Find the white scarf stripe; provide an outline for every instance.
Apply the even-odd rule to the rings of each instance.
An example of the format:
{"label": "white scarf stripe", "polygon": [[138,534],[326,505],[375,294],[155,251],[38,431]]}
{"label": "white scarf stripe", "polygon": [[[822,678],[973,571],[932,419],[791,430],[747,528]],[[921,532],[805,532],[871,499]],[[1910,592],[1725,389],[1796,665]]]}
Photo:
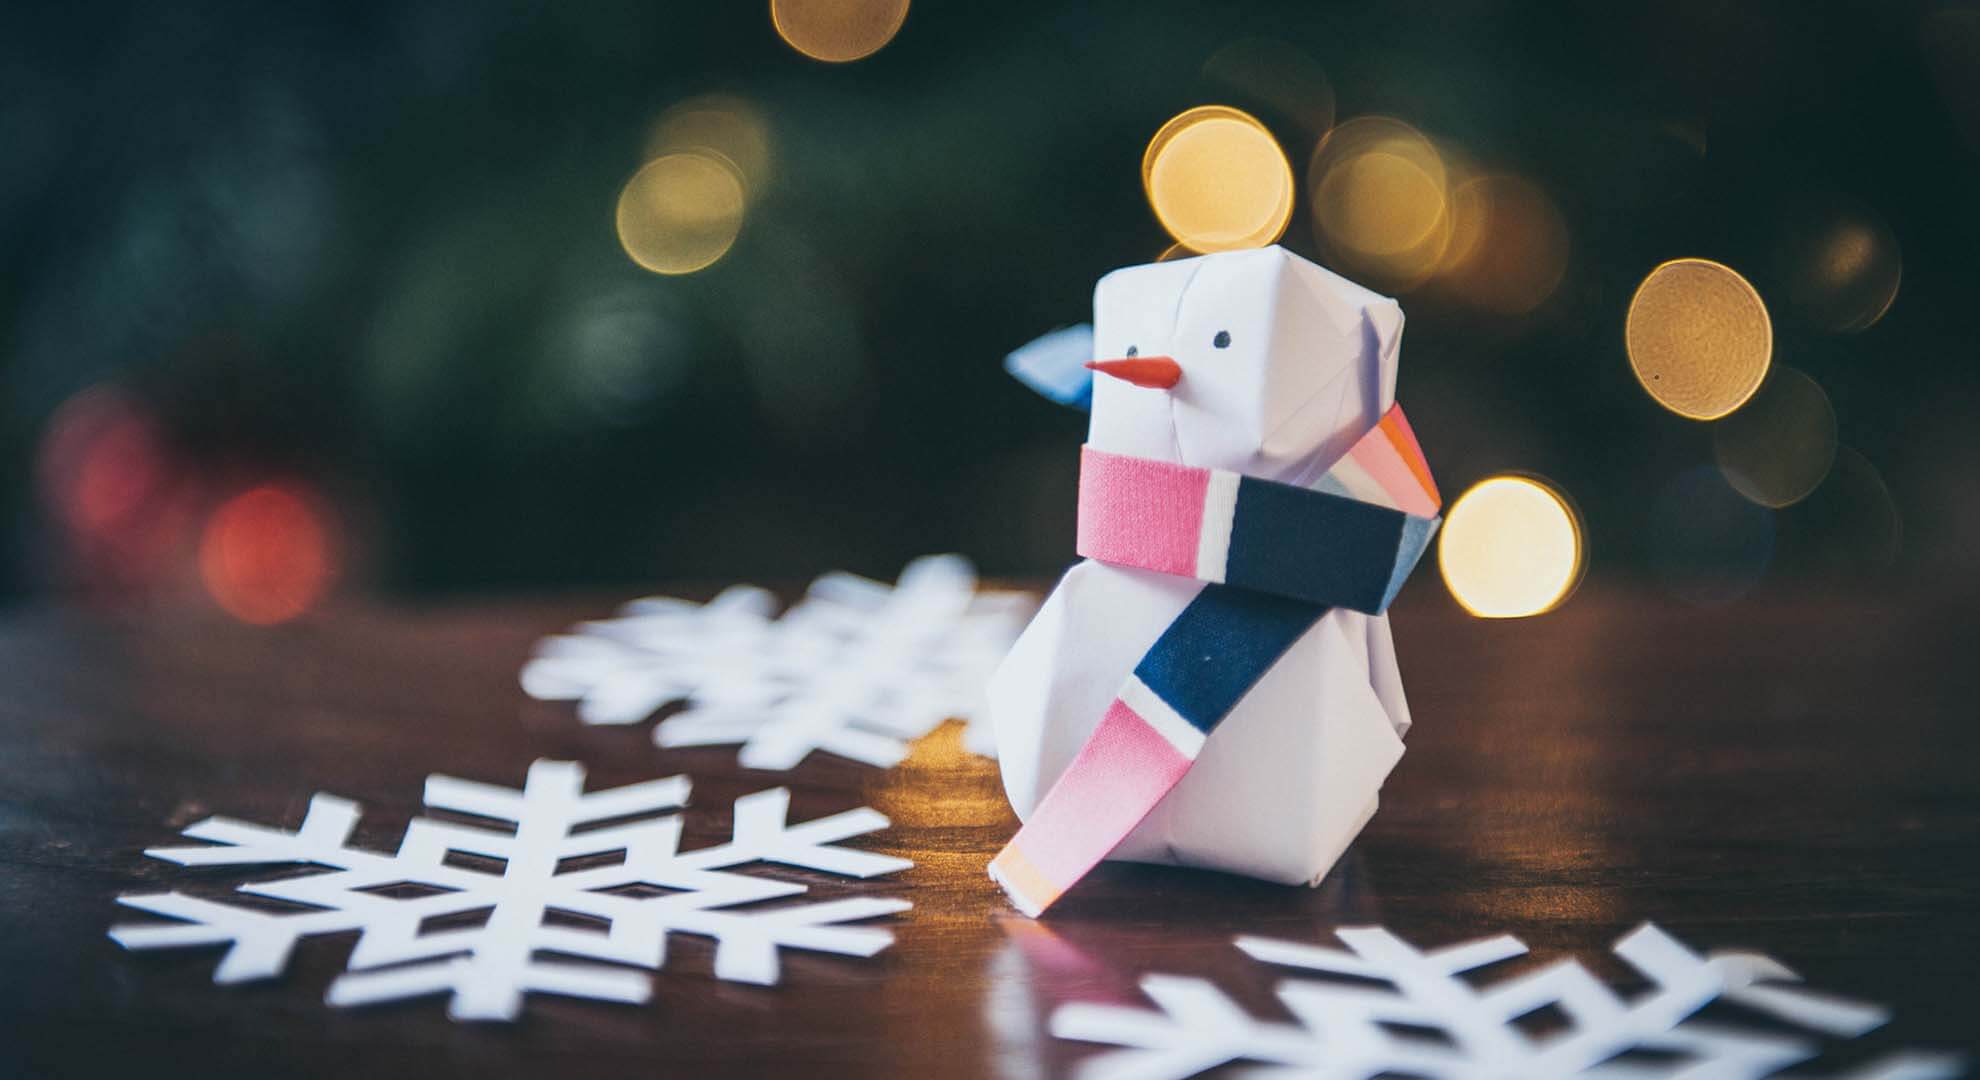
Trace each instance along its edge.
{"label": "white scarf stripe", "polygon": [[1130,674],[1123,684],[1117,697],[1167,742],[1186,758],[1193,760],[1199,753],[1207,737],[1205,733],[1190,723],[1136,676]]}
{"label": "white scarf stripe", "polygon": [[1207,582],[1222,583],[1226,581],[1230,538],[1233,528],[1241,475],[1223,470],[1211,470],[1205,490],[1197,554],[1196,577]]}

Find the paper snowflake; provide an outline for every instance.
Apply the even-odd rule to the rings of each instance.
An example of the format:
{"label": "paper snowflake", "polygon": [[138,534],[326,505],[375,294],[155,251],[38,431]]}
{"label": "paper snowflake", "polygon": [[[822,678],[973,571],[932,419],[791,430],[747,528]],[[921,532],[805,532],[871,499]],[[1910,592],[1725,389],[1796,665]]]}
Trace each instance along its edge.
{"label": "paper snowflake", "polygon": [[741,744],[740,763],[753,769],[790,770],[816,749],[881,767],[899,763],[909,743],[953,717],[968,722],[964,744],[975,753],[995,754],[989,725],[980,722],[987,679],[1021,630],[1032,603],[1024,594],[977,591],[974,570],[959,556],[931,556],[909,563],[894,586],[844,573],[828,573],[813,582],[803,599],[778,619],[774,597],[760,588],[733,586],[704,606],[668,598],[637,599],[611,619],[580,624],[573,633],[546,638],[520,673],[524,691],[543,700],[577,700],[580,718],[592,724],[634,724],[676,700],[688,706],[655,727],[654,739],[662,747]]}
{"label": "paper snowflake", "polygon": [[[1527,952],[1521,941],[1505,935],[1423,953],[1380,927],[1337,929],[1347,950],[1250,937],[1238,938],[1237,947],[1259,961],[1357,981],[1287,980],[1276,991],[1294,1022],[1256,1020],[1206,979],[1151,975],[1140,985],[1159,1010],[1073,1003],[1055,1011],[1050,1028],[1058,1038],[1127,1047],[1085,1061],[1082,1075],[1147,1080],[1188,1076],[1236,1061],[1258,1062],[1317,1077],[1371,1077],[1389,1073],[1425,1077],[1761,1077],[1814,1056],[1818,1049],[1806,1040],[1701,1022],[1693,1014],[1721,999],[1828,1036],[1856,1037],[1886,1022],[1885,1009],[1802,989],[1794,972],[1764,955],[1741,952],[1695,953],[1648,922],[1620,940],[1612,950],[1649,980],[1651,990],[1625,1000],[1573,959],[1481,987],[1461,974]],[[1852,1075],[1890,1080],[1956,1076],[1961,1063],[1941,1056],[1906,1053],[1880,1061]],[[1543,1035],[1525,1033],[1514,1021],[1551,1006],[1566,1022],[1566,1029]]]}
{"label": "paper snowflake", "polygon": [[[189,866],[303,863],[329,867],[329,872],[241,885],[240,892],[315,909],[278,913],[174,892],[120,896],[119,903],[182,922],[116,926],[109,935],[128,950],[228,943],[214,981],[230,983],[278,975],[302,937],[358,930],[347,971],[330,985],[326,1000],[339,1007],[447,992],[455,1019],[514,1019],[529,992],[638,1003],[650,996],[650,978],[625,968],[542,959],[542,951],[658,970],[670,931],[702,935],[716,940],[715,973],[721,979],[766,984],[777,982],[779,949],[794,948],[866,957],[891,944],[890,930],[846,924],[906,910],[905,900],[870,898],[755,906],[806,892],[807,886],[734,872],[746,863],[772,862],[858,879],[911,867],[906,859],[835,846],[840,841],[887,827],[887,818],[867,807],[799,824],[788,823],[789,790],[769,789],[736,800],[732,841],[681,852],[682,817],[650,815],[685,806],[690,781],[679,776],[603,791],[583,792],[583,768],[570,762],[537,761],[522,791],[436,775],[426,781],[428,807],[513,824],[513,831],[425,818],[413,819],[395,853],[376,852],[347,844],[360,815],[357,804],[324,793],[314,796],[301,827],[293,832],[220,817],[206,818],[183,832],[210,845],[156,848],[146,855]],[[427,920],[487,912],[483,925],[428,930]],[[502,863],[486,870],[458,864],[456,853]],[[597,929],[545,919],[552,910],[597,925]],[[587,864],[562,870],[560,862],[577,858]],[[641,818],[587,829],[587,824]]]}

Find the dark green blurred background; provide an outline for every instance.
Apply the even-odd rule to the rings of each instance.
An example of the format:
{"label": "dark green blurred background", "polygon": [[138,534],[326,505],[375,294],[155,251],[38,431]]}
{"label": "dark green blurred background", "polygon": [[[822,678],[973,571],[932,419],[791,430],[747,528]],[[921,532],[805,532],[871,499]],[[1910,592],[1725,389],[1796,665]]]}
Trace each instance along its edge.
{"label": "dark green blurred background", "polygon": [[[1084,422],[1007,381],[1000,357],[1039,332],[1086,318],[1093,280],[1110,268],[1152,260],[1169,245],[1141,190],[1140,155],[1157,127],[1187,106],[1218,101],[1252,109],[1277,132],[1301,180],[1316,136],[1278,104],[1204,70],[1220,47],[1259,37],[1304,54],[1332,81],[1336,116],[1391,115],[1547,192],[1568,228],[1567,273],[1542,306],[1522,315],[1487,314],[1435,290],[1399,294],[1409,317],[1400,390],[1448,496],[1494,470],[1534,471],[1569,492],[1586,518],[1590,575],[1652,579],[1687,597],[1928,578],[1963,591],[1976,580],[1976,241],[1980,241],[1980,12],[1968,4],[1808,3],[915,3],[891,44],[855,64],[820,64],[780,41],[764,3],[553,4],[10,5],[0,17],[0,433],[18,467],[6,473],[0,587],[6,596],[194,597],[200,524],[231,494],[267,482],[308,493],[330,532],[340,595],[529,590],[684,579],[790,580],[837,566],[888,577],[914,553],[958,549],[995,574],[1051,574],[1070,561],[1076,452]],[[1633,381],[1621,330],[1632,291],[1654,265],[1679,255],[1718,259],[1744,272],[1771,304],[1776,356],[1827,390],[1843,450],[1819,490],[1782,511],[1743,502],[1716,473],[1711,428],[1664,412]],[[701,273],[663,278],[630,262],[614,234],[614,204],[668,107],[710,91],[741,98],[768,124],[772,164],[729,254]],[[1883,226],[1903,267],[1895,303],[1867,329],[1839,333],[1791,302],[1797,266],[1834,207]],[[104,459],[106,504],[77,524],[74,457],[112,428],[128,443]],[[1303,193],[1284,244],[1318,254]],[[94,386],[68,444],[52,416]]]}

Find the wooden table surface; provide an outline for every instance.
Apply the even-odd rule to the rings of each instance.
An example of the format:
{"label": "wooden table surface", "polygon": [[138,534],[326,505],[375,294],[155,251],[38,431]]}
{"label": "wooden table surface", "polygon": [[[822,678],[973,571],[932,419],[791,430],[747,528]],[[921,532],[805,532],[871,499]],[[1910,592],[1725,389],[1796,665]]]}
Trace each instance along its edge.
{"label": "wooden table surface", "polygon": [[[1332,926],[1379,922],[1424,947],[1511,931],[1534,948],[1524,965],[1571,954],[1614,976],[1606,946],[1647,918],[1697,948],[1756,948],[1798,969],[1814,986],[1895,1007],[1896,1019],[1879,1033],[1832,1047],[1832,1063],[1903,1044],[1975,1053],[1980,995],[1980,722],[1980,616],[1948,600],[1834,595],[1760,599],[1705,612],[1625,589],[1587,588],[1554,616],[1518,622],[1472,621],[1421,584],[1399,604],[1394,625],[1417,726],[1372,824],[1321,888],[1282,888],[1204,872],[1107,864],[1039,924],[1014,916],[982,869],[1014,827],[992,765],[962,753],[952,726],[891,771],[815,756],[788,775],[740,771],[731,750],[658,751],[640,728],[582,728],[569,707],[526,700],[515,675],[532,640],[611,606],[605,601],[341,610],[268,631],[192,616],[20,612],[0,626],[0,1075],[481,1076],[755,1074],[977,1077],[1055,1075],[1095,1050],[1046,1036],[1043,1019],[1065,1000],[1137,1001],[1136,980],[1150,972],[1213,976],[1251,1008],[1270,1014],[1273,972],[1243,961],[1229,942],[1240,931],[1329,943]],[[871,804],[895,823],[861,843],[917,863],[883,889],[798,872],[824,895],[900,895],[915,907],[893,920],[898,943],[872,960],[788,953],[781,988],[715,982],[709,944],[682,936],[644,1007],[532,996],[516,1025],[450,1023],[439,998],[344,1011],[321,1004],[353,938],[304,940],[285,977],[238,987],[212,983],[215,947],[126,954],[104,936],[111,923],[147,919],[112,904],[119,893],[189,887],[216,897],[254,872],[181,869],[139,854],[214,813],[293,828],[316,790],[361,801],[360,842],[394,846],[432,771],[518,787],[536,757],[580,760],[597,787],[686,772],[696,783],[687,844],[716,842],[734,796],[788,783],[798,819]]]}

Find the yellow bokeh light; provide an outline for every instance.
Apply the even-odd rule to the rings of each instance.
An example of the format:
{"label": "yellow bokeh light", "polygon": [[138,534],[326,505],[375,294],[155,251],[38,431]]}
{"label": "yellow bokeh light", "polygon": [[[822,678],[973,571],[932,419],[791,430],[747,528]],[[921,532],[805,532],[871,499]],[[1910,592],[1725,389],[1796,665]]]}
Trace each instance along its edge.
{"label": "yellow bokeh light", "polygon": [[910,0],[770,0],[772,21],[778,35],[795,50],[817,60],[836,63],[858,60],[875,53],[893,39],[904,23]]}
{"label": "yellow bokeh light", "polygon": [[1782,508],[1803,500],[1821,484],[1833,466],[1838,450],[1837,418],[1827,395],[1813,379],[1791,368],[1777,367],[1759,392],[1745,406],[1713,427],[1715,460],[1730,485],[1748,499],[1763,506]]}
{"label": "yellow bokeh light", "polygon": [[616,219],[617,234],[627,254],[642,267],[658,273],[676,275],[699,271],[720,259],[733,244],[741,227],[745,199],[743,182],[735,167],[721,157],[695,152],[666,154],[647,163],[626,184],[617,203]]}
{"label": "yellow bokeh light", "polygon": [[1642,282],[1631,301],[1625,325],[1625,341],[1631,367],[1641,385],[1661,406],[1690,419],[1713,420],[1726,416],[1747,402],[1760,387],[1771,363],[1773,337],[1771,319],[1759,294],[1743,276],[1720,263],[1687,257],[1657,266]]}
{"label": "yellow bokeh light", "polygon": [[1449,509],[1440,536],[1438,558],[1440,572],[1450,593],[1470,614],[1483,618],[1513,618],[1543,614],[1561,605],[1579,583],[1583,565],[1582,533],[1578,515],[1566,498],[1541,481],[1520,475],[1501,475],[1488,478],[1469,488]]}
{"label": "yellow bokeh light", "polygon": [[1515,175],[1494,174],[1472,177],[1455,186],[1451,198],[1453,233],[1439,274],[1462,299],[1480,308],[1506,315],[1521,315],[1540,307],[1555,291],[1566,273],[1569,245],[1567,225],[1550,197],[1535,185]]}
{"label": "yellow bokeh light", "polygon": [[1334,128],[1317,147],[1309,163],[1307,182],[1312,201],[1315,236],[1323,251],[1342,268],[1386,287],[1404,287],[1421,282],[1437,270],[1452,239],[1451,174],[1444,155],[1428,138],[1400,120],[1375,116],[1355,118]]}
{"label": "yellow bokeh light", "polygon": [[1263,247],[1282,236],[1293,210],[1294,184],[1290,166],[1279,144],[1263,124],[1245,112],[1225,106],[1199,106],[1177,116],[1164,125],[1151,140],[1143,158],[1142,173],[1146,195],[1161,225],[1180,243],[1198,253]]}
{"label": "yellow bokeh light", "polygon": [[1858,333],[1879,321],[1894,304],[1902,278],[1902,257],[1897,239],[1880,215],[1870,208],[1839,197],[1810,197],[1785,219],[1779,256],[1783,291],[1797,313],[1816,326],[1835,333]]}
{"label": "yellow bokeh light", "polygon": [[1440,176],[1408,156],[1377,150],[1359,156],[1329,173],[1319,193],[1319,202],[1325,209],[1333,237],[1364,253],[1380,256],[1398,254],[1419,245],[1436,228],[1445,211]]}
{"label": "yellow bokeh light", "polygon": [[719,156],[733,166],[744,181],[747,195],[754,200],[768,181],[772,160],[771,128],[760,112],[747,101],[726,95],[708,94],[683,101],[668,109],[655,124],[647,144],[647,159],[678,152],[697,152]]}

